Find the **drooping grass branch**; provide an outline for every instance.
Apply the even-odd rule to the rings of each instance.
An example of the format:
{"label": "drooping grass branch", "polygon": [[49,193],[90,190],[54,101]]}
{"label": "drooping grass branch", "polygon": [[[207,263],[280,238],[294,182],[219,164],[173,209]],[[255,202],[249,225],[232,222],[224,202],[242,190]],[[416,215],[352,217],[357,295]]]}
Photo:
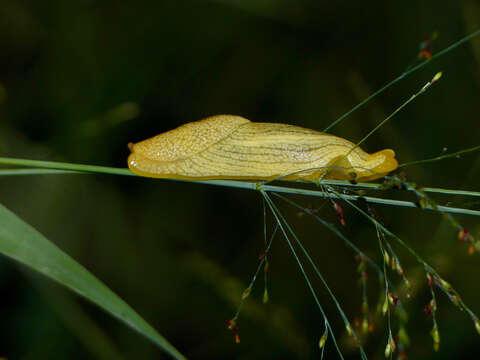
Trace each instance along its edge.
{"label": "drooping grass branch", "polygon": [[424,268],[427,274],[433,277],[440,289],[445,292],[455,305],[466,312],[471,318],[477,328],[480,319],[475,314],[463,301],[457,291],[437,273],[435,269],[431,266],[417,254],[417,252],[400,238],[389,230],[382,224],[342,194],[332,189],[331,191],[337,195],[339,199],[341,199],[347,203],[363,216],[367,218],[376,228],[388,237],[393,239],[410,253]]}

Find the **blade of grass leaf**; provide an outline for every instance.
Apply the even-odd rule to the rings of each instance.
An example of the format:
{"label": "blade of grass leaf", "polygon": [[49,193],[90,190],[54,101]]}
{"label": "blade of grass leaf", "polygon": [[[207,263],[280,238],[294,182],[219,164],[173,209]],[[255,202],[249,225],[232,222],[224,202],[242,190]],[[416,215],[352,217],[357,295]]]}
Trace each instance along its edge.
{"label": "blade of grass leaf", "polygon": [[0,203],[0,252],[4,255],[24,264],[54,280],[94,303],[138,332],[176,359],[186,359],[183,355],[179,352],[162,336],[128,305],[82,266],[52,243],[32,227],[20,219]]}

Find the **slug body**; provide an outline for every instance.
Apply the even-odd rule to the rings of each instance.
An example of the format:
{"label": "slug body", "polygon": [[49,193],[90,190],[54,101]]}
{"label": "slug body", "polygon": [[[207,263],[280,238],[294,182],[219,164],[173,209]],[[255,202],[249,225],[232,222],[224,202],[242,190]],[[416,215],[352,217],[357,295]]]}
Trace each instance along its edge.
{"label": "slug body", "polygon": [[317,180],[323,177],[327,179],[368,181],[379,178],[397,168],[398,164],[393,150],[387,149],[371,154],[365,152],[350,141],[328,134],[292,125],[271,123],[254,123],[240,116],[226,115],[218,115],[187,124],[135,144],[129,144],[131,153],[128,159],[128,167],[136,174],[149,177],[197,180],[220,179],[260,180],[272,180],[282,176],[281,180]]}

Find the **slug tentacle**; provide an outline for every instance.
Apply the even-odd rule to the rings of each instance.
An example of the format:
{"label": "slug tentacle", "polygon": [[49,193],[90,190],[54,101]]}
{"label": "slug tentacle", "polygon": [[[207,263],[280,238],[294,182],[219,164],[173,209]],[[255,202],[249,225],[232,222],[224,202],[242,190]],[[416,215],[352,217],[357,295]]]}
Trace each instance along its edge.
{"label": "slug tentacle", "polygon": [[354,179],[364,181],[376,179],[397,168],[398,164],[393,150],[388,149],[372,154],[368,154],[347,140],[325,133],[286,124],[262,123],[254,123],[240,116],[226,115],[218,115],[195,122],[183,125],[175,129],[129,146],[131,151],[128,161],[129,168],[138,175],[159,178],[170,178],[196,180],[217,179],[270,180],[283,176],[282,180],[316,180],[322,177],[333,179]]}

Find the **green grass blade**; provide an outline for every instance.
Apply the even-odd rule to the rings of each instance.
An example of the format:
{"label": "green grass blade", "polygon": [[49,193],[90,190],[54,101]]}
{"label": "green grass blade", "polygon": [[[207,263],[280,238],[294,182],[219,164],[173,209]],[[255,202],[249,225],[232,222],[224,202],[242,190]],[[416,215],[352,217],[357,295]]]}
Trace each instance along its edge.
{"label": "green grass blade", "polygon": [[127,304],[114,293],[105,285],[74,260],[32,227],[20,219],[16,215],[0,204],[0,252],[5,255],[28,266],[65,286],[99,306],[153,342],[159,347],[176,359],[186,359],[174,347]]}

